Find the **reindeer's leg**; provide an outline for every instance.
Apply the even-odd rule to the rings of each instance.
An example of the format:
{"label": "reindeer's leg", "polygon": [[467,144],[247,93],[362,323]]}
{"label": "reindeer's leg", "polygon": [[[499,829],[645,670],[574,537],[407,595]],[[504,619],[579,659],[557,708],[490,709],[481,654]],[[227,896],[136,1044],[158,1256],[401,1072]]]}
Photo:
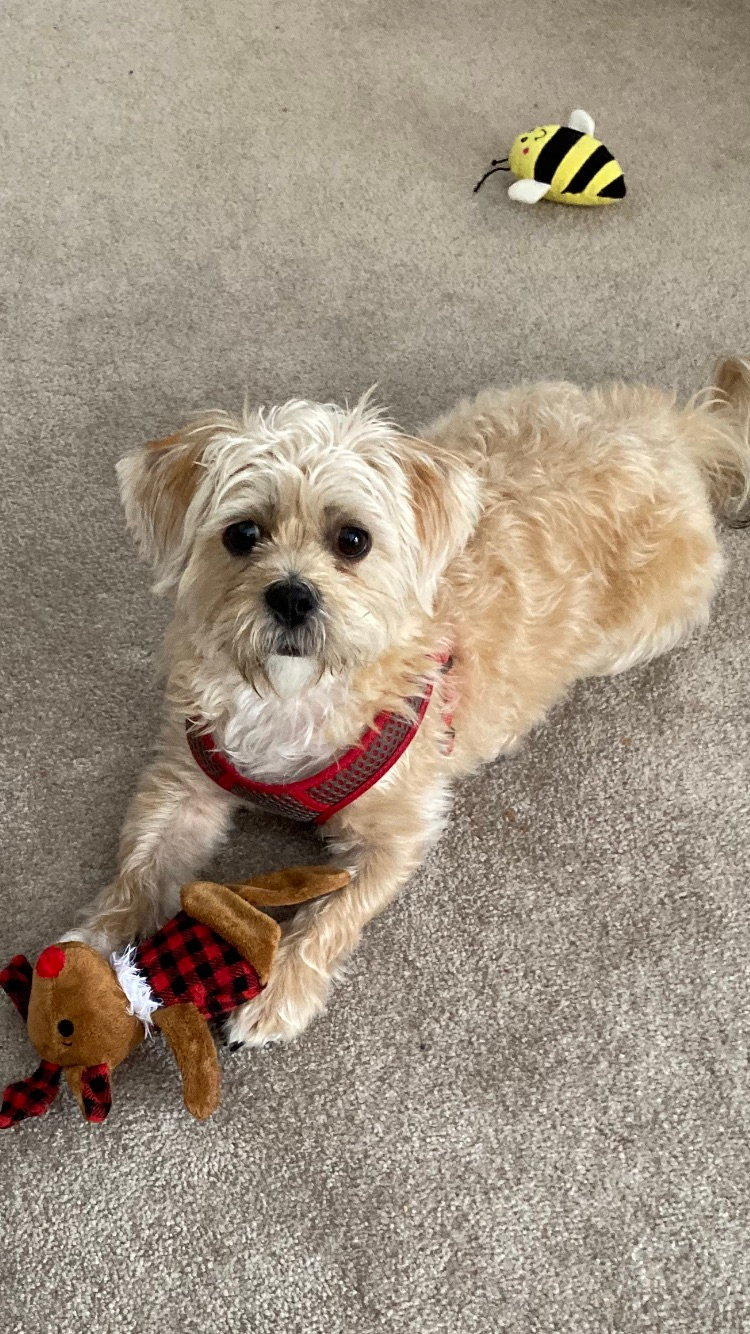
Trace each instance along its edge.
{"label": "reindeer's leg", "polygon": [[182,1077],[184,1102],[187,1109],[197,1119],[205,1119],[217,1109],[220,1098],[220,1073],[214,1041],[207,1024],[197,1007],[192,1002],[166,1007],[154,1013],[153,1022],[166,1035]]}

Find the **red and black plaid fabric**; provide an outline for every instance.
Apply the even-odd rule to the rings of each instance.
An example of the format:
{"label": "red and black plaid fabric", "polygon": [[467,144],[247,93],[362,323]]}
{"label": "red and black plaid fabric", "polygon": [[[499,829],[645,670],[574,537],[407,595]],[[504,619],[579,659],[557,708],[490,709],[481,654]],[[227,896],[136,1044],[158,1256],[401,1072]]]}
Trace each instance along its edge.
{"label": "red and black plaid fabric", "polygon": [[27,1118],[39,1116],[46,1112],[57,1094],[61,1072],[60,1067],[43,1060],[40,1065],[31,1077],[9,1085],[4,1091],[2,1105],[0,1109],[0,1129],[8,1128]]}
{"label": "red and black plaid fabric", "polygon": [[104,1121],[109,1113],[112,1104],[111,1089],[107,1064],[101,1064],[92,1067],[88,1067],[82,1072],[81,1081],[81,1088],[84,1116],[89,1122],[100,1123]]}
{"label": "red and black plaid fabric", "polygon": [[231,944],[221,938],[207,926],[181,911],[159,931],[137,947],[134,964],[145,976],[157,1000],[164,1006],[192,1002],[206,1019],[218,1019],[239,1005],[257,996],[262,988],[257,972]]}
{"label": "red and black plaid fabric", "polygon": [[24,955],[20,954],[13,957],[9,963],[0,973],[0,986],[8,995],[25,1022],[27,1018],[33,972],[30,962]]}
{"label": "red and black plaid fabric", "polygon": [[[188,743],[194,758],[205,774],[226,791],[276,814],[307,823],[322,824],[373,786],[399,759],[416,735],[427,710],[433,691],[433,683],[428,681],[423,695],[407,699],[404,715],[388,712],[379,714],[357,744],[330,765],[306,778],[289,783],[277,784],[264,783],[245,777],[217,747],[212,734],[199,731],[199,720],[188,719],[186,725]],[[451,672],[453,660],[449,653],[441,653],[434,658],[443,673]],[[452,718],[445,714],[446,750],[452,745]]]}

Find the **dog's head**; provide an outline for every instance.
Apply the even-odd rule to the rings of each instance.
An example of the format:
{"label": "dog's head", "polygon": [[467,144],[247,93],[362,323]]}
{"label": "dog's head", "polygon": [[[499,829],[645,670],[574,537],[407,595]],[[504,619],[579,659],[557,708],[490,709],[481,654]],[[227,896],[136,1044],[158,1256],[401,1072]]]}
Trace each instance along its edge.
{"label": "dog's head", "polygon": [[219,414],[123,458],[118,470],[128,523],[157,573],[157,590],[172,591],[205,655],[227,655],[242,677],[256,686],[265,680],[309,678],[310,669],[338,674],[376,659],[394,644],[408,640],[431,610],[442,571],[466,543],[476,521],[479,506],[477,477],[457,455],[400,433],[364,401],[350,411],[298,400],[268,411],[248,412],[241,422]]}

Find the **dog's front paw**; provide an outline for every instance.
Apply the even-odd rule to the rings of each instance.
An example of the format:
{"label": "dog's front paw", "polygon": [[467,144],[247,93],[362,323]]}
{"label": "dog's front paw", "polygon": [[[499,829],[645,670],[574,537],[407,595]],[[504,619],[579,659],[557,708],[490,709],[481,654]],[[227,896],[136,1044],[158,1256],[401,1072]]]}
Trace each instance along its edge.
{"label": "dog's front paw", "polygon": [[280,953],[273,968],[268,984],[258,997],[234,1011],[227,1022],[225,1031],[227,1042],[233,1050],[243,1046],[262,1047],[273,1043],[290,1041],[302,1033],[312,1019],[324,1009],[330,989],[330,978],[322,972],[312,968],[293,950],[284,956]]}

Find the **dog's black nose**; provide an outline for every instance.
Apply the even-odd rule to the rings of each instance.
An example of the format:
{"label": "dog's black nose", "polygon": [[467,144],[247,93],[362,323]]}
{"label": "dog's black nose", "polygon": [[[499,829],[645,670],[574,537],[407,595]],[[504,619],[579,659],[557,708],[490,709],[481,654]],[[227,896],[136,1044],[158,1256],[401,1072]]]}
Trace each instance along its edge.
{"label": "dog's black nose", "polygon": [[318,598],[314,588],[299,579],[291,578],[286,580],[280,580],[270,585],[265,592],[265,600],[276,619],[283,625],[289,628],[293,628],[303,624],[318,606]]}

